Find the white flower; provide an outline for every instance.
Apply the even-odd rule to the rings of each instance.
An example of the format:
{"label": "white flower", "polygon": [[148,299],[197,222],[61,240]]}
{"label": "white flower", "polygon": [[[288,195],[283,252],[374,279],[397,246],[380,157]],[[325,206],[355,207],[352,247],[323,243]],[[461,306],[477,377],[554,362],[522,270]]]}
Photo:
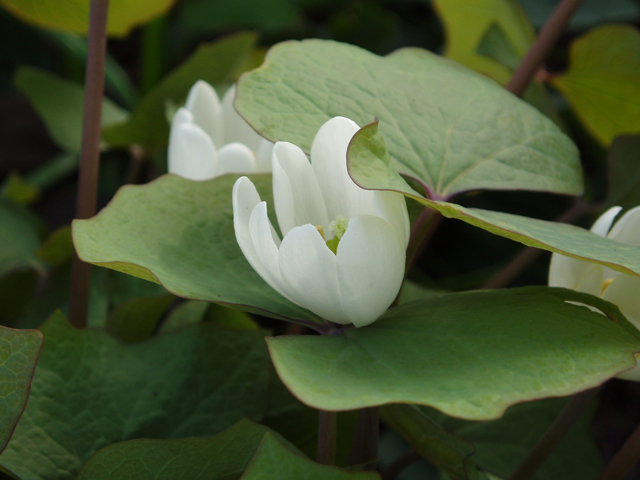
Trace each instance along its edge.
{"label": "white flower", "polygon": [[[549,285],[567,288],[598,296],[618,306],[627,319],[640,329],[640,278],[618,272],[607,267],[554,253],[551,260],[549,275]],[[636,207],[625,214],[611,227],[614,219],[620,211],[622,207],[612,207],[601,216],[592,226],[591,231],[596,234],[629,245],[640,246],[640,207]],[[640,381],[640,364],[637,367],[621,374],[617,377],[629,380]]]}
{"label": "white flower", "polygon": [[272,143],[261,137],[237,112],[233,106],[233,101],[235,94],[235,86],[231,87],[225,94],[221,103],[215,90],[205,81],[198,81],[191,88],[185,106],[178,110],[172,120],[168,151],[168,171],[193,180],[205,180],[228,173],[257,173],[270,172]]}
{"label": "white flower", "polygon": [[268,219],[266,202],[262,202],[252,182],[246,176],[237,180],[233,189],[234,224],[237,241],[249,263],[268,284],[288,299],[325,319],[341,324],[353,324],[358,327],[372,323],[387,309],[397,295],[404,276],[405,254],[409,236],[409,222],[404,196],[395,192],[368,191],[360,188],[351,180],[346,167],[346,153],[349,141],[360,127],[345,117],[335,117],[324,124],[316,135],[311,148],[311,164],[301,149],[291,143],[279,142],[275,144],[272,157],[274,203],[279,226],[284,237],[282,242]]}

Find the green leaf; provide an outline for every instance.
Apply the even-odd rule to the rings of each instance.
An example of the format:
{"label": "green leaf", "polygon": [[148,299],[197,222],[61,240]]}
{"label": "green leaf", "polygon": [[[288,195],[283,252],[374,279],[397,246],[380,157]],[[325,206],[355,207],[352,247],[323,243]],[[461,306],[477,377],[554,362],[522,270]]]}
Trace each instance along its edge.
{"label": "green leaf", "polygon": [[[0,0],[2,6],[24,21],[43,27],[69,31],[86,34],[88,30],[89,6],[89,0],[67,0],[62,4],[56,0]],[[161,14],[167,12],[176,0],[139,0],[134,2],[127,0],[111,0],[109,4],[108,23],[108,34],[114,36],[126,36],[132,28],[144,23]]]}
{"label": "green leaf", "polygon": [[0,326],[0,392],[0,453],[4,450],[12,435],[26,405],[34,372],[42,344],[42,334],[35,330],[16,330]]}
{"label": "green leaf", "polygon": [[[640,5],[632,0],[608,0],[606,3],[599,0],[585,0],[572,18],[569,26],[569,30],[584,31],[598,24],[608,22],[637,21],[640,16]],[[533,24],[538,28],[542,28],[552,13],[559,3],[559,0],[521,0],[521,4],[528,14]]]}
{"label": "green leaf", "polygon": [[380,411],[381,418],[384,422],[402,434],[405,438],[414,448],[417,453],[433,465],[448,473],[451,478],[457,480],[478,479],[478,473],[470,458],[476,449],[471,443],[457,436],[442,429],[417,408],[411,405],[386,405]]}
{"label": "green leaf", "polygon": [[54,231],[41,245],[36,252],[37,257],[46,262],[56,266],[59,266],[71,261],[74,251],[71,234],[71,226],[65,225]]}
{"label": "green leaf", "polygon": [[439,211],[446,217],[455,218],[493,233],[530,246],[601,264],[623,273],[640,276],[640,248],[613,241],[572,225],[541,220],[505,213],[465,207],[451,203],[427,199],[412,189],[394,169],[385,146],[385,141],[375,122],[359,130],[351,141],[348,151],[348,165],[351,176],[358,185],[367,189],[393,190],[404,194],[420,202],[424,205]]}
{"label": "green leaf", "polygon": [[221,305],[215,304],[211,304],[206,315],[205,320],[213,322],[218,327],[241,331],[246,330],[255,330],[260,328],[258,324],[247,314],[241,311]]}
{"label": "green leaf", "polygon": [[184,102],[190,89],[197,80],[204,80],[214,86],[226,86],[235,81],[240,72],[237,70],[248,63],[256,43],[256,35],[249,33],[241,33],[210,43],[201,45],[194,54],[166,77],[144,97],[127,121],[104,129],[103,136],[110,144],[119,146],[140,145],[149,151],[158,151],[167,146],[169,132],[169,126],[165,113],[167,103],[180,104]]}
{"label": "green leaf", "polygon": [[[430,410],[426,412],[432,419],[448,430],[472,442],[475,446],[476,450],[472,458],[476,464],[504,478],[508,478],[554,421],[567,403],[567,399],[545,399],[540,401],[523,403],[510,407],[500,419],[488,422],[469,422],[444,416],[438,412]],[[533,478],[535,480],[566,479],[593,480],[603,468],[603,462],[592,439],[591,424],[593,408],[582,416],[544,462],[540,469]]]}
{"label": "green leaf", "polygon": [[21,269],[0,277],[0,325],[15,327],[21,327],[15,322],[29,305],[35,293],[39,277],[35,271],[30,269]]}
{"label": "green leaf", "polygon": [[606,203],[610,206],[619,205],[625,208],[632,208],[640,204],[640,135],[634,136],[624,136],[616,138],[613,142],[608,155],[608,197]]}
{"label": "green leaf", "polygon": [[210,436],[218,433],[244,417],[256,420],[265,414],[270,370],[262,332],[234,332],[203,323],[136,344],[122,344],[101,330],[75,330],[58,312],[41,328],[45,343],[33,383],[28,405],[7,448],[0,457],[0,466],[23,480],[54,480],[73,479],[85,462],[99,449],[111,444],[137,438],[159,438],[174,439],[192,436]]}
{"label": "green leaf", "polygon": [[185,301],[172,310],[160,326],[159,333],[166,333],[180,329],[189,325],[203,321],[205,315],[210,304],[209,302],[195,301]]}
{"label": "green leaf", "polygon": [[25,181],[23,177],[17,172],[10,172],[0,188],[0,196],[1,196],[10,200],[17,204],[24,205],[28,205],[37,201],[40,196],[40,191],[36,188]]}
{"label": "green leaf", "polygon": [[349,472],[330,466],[320,465],[304,457],[293,452],[280,443],[274,436],[268,433],[262,441],[253,459],[243,476],[242,480],[369,480],[381,479],[379,474],[371,472]]}
{"label": "green leaf", "polygon": [[[432,406],[451,416],[475,420],[497,418],[512,404],[538,398],[567,395],[589,388],[635,365],[634,354],[640,347],[640,334],[619,313],[616,307],[595,297],[568,290],[543,287],[456,293],[399,306],[390,310],[372,325],[331,336],[288,336],[267,338],[271,356],[279,376],[296,397],[308,405],[323,410],[347,410],[391,403],[414,403]],[[605,316],[567,301],[592,305],[612,316],[615,321]]]}
{"label": "green leaf", "polygon": [[192,438],[177,440],[164,440],[142,439],[118,443],[101,449],[84,465],[76,480],[106,480],[123,477],[140,479],[173,480],[180,478],[195,480],[238,480],[249,464],[264,436],[268,433],[274,434],[266,427],[255,424],[247,420],[242,420],[233,426],[211,438]]}
{"label": "green leaf", "polygon": [[492,27],[500,29],[509,43],[515,55],[520,59],[524,56],[535,39],[535,32],[525,12],[516,0],[477,0],[471,3],[464,0],[435,0],[433,4],[444,25],[446,36],[446,46],[444,55],[477,71],[490,76],[502,84],[506,84],[511,77],[512,71],[501,62],[488,57],[478,50],[486,34]]}
{"label": "green leaf", "polygon": [[[195,182],[172,175],[166,175],[148,185],[122,187],[108,206],[98,216],[86,221],[75,221],[72,226],[74,241],[78,254],[84,261],[117,270],[160,283],[173,294],[190,299],[232,304],[236,308],[287,320],[301,319],[316,323],[323,322],[310,312],[290,302],[273,290],[250,266],[236,242],[233,224],[232,201],[232,187],[237,177],[228,175],[204,182]],[[252,179],[263,199],[271,206],[271,175],[253,175]]]}
{"label": "green leaf", "polygon": [[[81,144],[84,96],[83,87],[80,85],[47,72],[33,67],[20,67],[14,78],[14,84],[17,90],[25,94],[34,108],[42,118],[53,140],[62,148],[71,153],[79,153]],[[102,105],[102,122],[104,126],[124,121],[128,114],[122,109],[109,100],[105,98]]]}
{"label": "green leaf", "polygon": [[25,268],[30,268],[40,271],[44,267],[35,254],[40,244],[40,225],[35,216],[27,209],[10,201],[0,198],[0,276],[15,270]]}
{"label": "green leaf", "polygon": [[401,49],[383,58],[353,46],[320,40],[281,43],[270,50],[262,67],[241,77],[235,106],[254,128],[269,139],[290,141],[308,152],[319,127],[331,117],[343,115],[363,126],[378,117],[386,138],[394,168],[426,185],[432,198],[444,199],[462,191],[480,189],[522,189],[577,194],[582,191],[582,180],[576,146],[550,120],[491,80],[460,65],[424,50],[413,48]]}
{"label": "green leaf", "polygon": [[174,295],[166,294],[161,296],[141,297],[135,298],[121,304],[110,314],[106,322],[105,330],[115,337],[124,342],[130,343],[142,341],[150,337],[153,333],[161,318],[167,309],[175,299]]}
{"label": "green leaf", "polygon": [[602,144],[609,145],[618,135],[640,132],[640,32],[632,25],[607,25],[596,28],[574,41],[570,49],[569,68],[566,72],[551,79],[552,85],[560,90],[587,128]]}

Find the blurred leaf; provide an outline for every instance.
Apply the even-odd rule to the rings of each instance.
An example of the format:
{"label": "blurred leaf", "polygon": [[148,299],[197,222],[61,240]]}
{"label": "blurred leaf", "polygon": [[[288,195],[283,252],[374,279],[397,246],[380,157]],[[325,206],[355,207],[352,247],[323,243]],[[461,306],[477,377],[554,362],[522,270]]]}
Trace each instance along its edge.
{"label": "blurred leaf", "polygon": [[28,399],[32,380],[42,345],[43,339],[41,333],[35,330],[16,330],[0,326],[0,377],[2,381],[0,385],[0,453],[4,450],[22,414]]}
{"label": "blurred leaf", "polygon": [[463,191],[481,189],[521,189],[576,194],[582,192],[582,178],[575,145],[550,120],[491,80],[447,59],[417,48],[404,48],[382,58],[353,46],[320,40],[307,40],[300,42],[286,42],[271,48],[263,67],[241,76],[235,106],[255,129],[272,141],[290,141],[308,152],[314,137],[322,124],[336,115],[349,117],[361,126],[379,118],[387,140],[394,168],[426,185],[432,198],[444,199]]}
{"label": "blurred leaf", "polygon": [[411,405],[402,405],[396,404],[383,406],[379,413],[383,421],[403,435],[421,457],[448,473],[452,479],[457,480],[478,479],[478,473],[471,457],[475,450],[474,446],[469,442],[457,436],[442,429],[417,408]]}
{"label": "blurred leaf", "polygon": [[589,231],[572,225],[541,220],[500,212],[464,207],[456,204],[428,199],[415,192],[395,170],[387,153],[384,140],[375,122],[359,130],[351,141],[348,153],[348,167],[352,178],[360,186],[367,189],[393,190],[404,194],[420,202],[424,205],[439,211],[446,217],[458,219],[494,234],[534,247],[601,264],[624,273],[640,276],[640,248],[604,238]]}
{"label": "blurred leaf", "polygon": [[[31,67],[19,67],[14,80],[15,87],[27,97],[44,122],[53,140],[62,148],[71,153],[79,153],[81,144],[84,95],[82,86],[54,75],[46,71]],[[102,126],[124,121],[128,114],[109,100],[105,98],[102,105]]]}
{"label": "blurred leaf", "polygon": [[268,4],[261,0],[236,0],[232,2],[225,0],[188,0],[180,3],[177,10],[179,22],[183,28],[193,35],[232,30],[237,29],[254,29],[264,31],[270,31],[292,26],[299,19],[300,13],[299,9],[292,0],[271,0]]}
{"label": "blurred leaf", "polygon": [[609,181],[607,205],[611,206],[615,205],[619,205],[626,209],[632,208],[640,204],[640,135],[634,136],[622,136],[615,139],[610,149],[608,157],[608,171]]}
{"label": "blurred leaf", "polygon": [[113,145],[122,146],[137,144],[152,152],[162,149],[168,144],[169,126],[165,114],[166,102],[180,104],[185,101],[190,89],[197,80],[204,80],[214,86],[228,85],[234,82],[240,66],[249,64],[256,41],[256,35],[249,33],[239,33],[208,44],[204,44],[188,59],[166,77],[144,97],[127,121],[104,129],[103,134],[106,141]]}
{"label": "blurred leaf", "polygon": [[38,275],[33,269],[21,269],[0,277],[0,325],[14,327],[17,320],[27,307],[32,299],[34,295],[38,279]]}
{"label": "blurred leaf", "polygon": [[258,419],[265,413],[270,369],[262,332],[236,332],[220,329],[205,323],[135,344],[123,344],[98,329],[75,330],[58,312],[41,329],[46,340],[34,379],[28,405],[7,448],[0,457],[0,466],[23,480],[72,480],[93,453],[108,445],[137,438],[177,438],[214,435],[243,418]]}
{"label": "blurred leaf", "polygon": [[73,256],[74,250],[71,234],[70,226],[67,225],[59,228],[52,233],[42,244],[36,252],[36,255],[42,260],[53,265],[58,266],[62,265],[70,261]]}
{"label": "blurred leaf", "polygon": [[470,2],[463,0],[434,0],[433,5],[445,26],[446,36],[445,56],[446,56],[492,78],[505,85],[511,77],[511,71],[500,62],[481,54],[478,50],[486,34],[492,28],[499,27],[513,50],[512,57],[522,58],[526,53],[535,39],[535,32],[525,12],[516,0],[477,0]]}
{"label": "blurred leaf", "polygon": [[570,49],[569,68],[565,73],[550,78],[552,85],[560,90],[592,135],[602,143],[608,145],[619,135],[640,132],[640,32],[632,25],[607,25],[596,28],[574,41]]}
{"label": "blurred leaf", "polygon": [[155,480],[196,479],[219,480],[238,480],[249,464],[264,436],[268,433],[278,435],[263,426],[255,424],[247,420],[242,420],[212,438],[192,438],[177,440],[160,440],[144,439],[122,442],[100,449],[84,466],[75,480],[106,480],[123,477],[140,479],[151,478]]}
{"label": "blurred leaf", "polygon": [[0,198],[0,277],[8,272],[25,267],[40,270],[44,267],[35,254],[40,244],[40,226],[36,217],[27,209],[8,200]]}
{"label": "blurred leaf", "polygon": [[[470,441],[475,445],[476,450],[472,458],[477,465],[505,478],[512,473],[550,426],[567,403],[567,399],[553,398],[524,403],[512,406],[507,410],[502,418],[488,422],[470,422],[448,417],[432,409],[423,409],[431,418],[445,428]],[[592,414],[594,409],[589,409],[571,429],[545,461],[533,479],[538,480],[558,479],[593,480],[603,468],[603,462],[592,438],[591,429]]]}
{"label": "blurred leaf", "polygon": [[51,187],[64,178],[76,171],[79,165],[79,158],[77,154],[63,152],[57,155],[47,162],[38,166],[25,175],[25,181],[32,185],[40,190],[45,190]]}
{"label": "blurred leaf", "polygon": [[320,465],[288,449],[271,434],[267,432],[249,466],[242,477],[242,480],[369,480],[380,480],[380,474],[373,472],[349,472],[332,466]]}
{"label": "blurred leaf", "polygon": [[[107,52],[105,63],[105,86],[106,90],[114,93],[126,108],[131,109],[135,106],[138,101],[138,94],[129,77],[122,67],[118,64],[114,58]],[[57,44],[64,51],[69,53],[76,61],[82,65],[86,65],[87,51],[87,42],[86,38],[74,33],[43,30],[43,34]]]}
{"label": "blurred leaf", "polygon": [[210,304],[208,302],[188,300],[179,305],[171,311],[160,327],[159,334],[166,333],[178,330],[189,325],[203,321],[205,315]]}
{"label": "blurred leaf", "polygon": [[7,177],[1,188],[1,196],[10,200],[19,205],[28,205],[37,201],[40,196],[40,191],[24,180],[24,178],[17,172],[11,172]]}
{"label": "blurred leaf", "polygon": [[515,49],[506,36],[504,31],[499,24],[495,23],[489,27],[486,33],[482,38],[477,50],[478,54],[486,56],[495,60],[504,66],[509,68],[512,73],[515,70],[521,61],[522,56]]}
{"label": "blurred leaf", "polygon": [[258,324],[248,315],[244,312],[221,305],[215,304],[211,304],[206,315],[206,320],[213,322],[213,324],[221,328],[225,328],[242,331],[245,330],[256,330],[260,328]]}
{"label": "blurred leaf", "polygon": [[148,338],[152,335],[161,318],[167,309],[175,299],[174,295],[167,294],[159,296],[143,297],[138,297],[125,302],[119,305],[109,316],[106,321],[105,330],[116,338],[124,342],[129,343],[139,342]]}
{"label": "blurred leaf", "polygon": [[[256,273],[245,258],[237,243],[233,227],[232,188],[238,176],[228,175],[201,182],[192,181],[173,175],[165,175],[149,185],[122,187],[110,205],[91,220],[75,221],[72,226],[74,241],[79,256],[85,261],[160,283],[172,293],[183,298],[233,304],[235,308],[287,320],[301,319],[320,323],[325,322],[307,310],[294,304],[277,293]],[[266,202],[271,205],[271,175],[254,175],[250,177]]]}
{"label": "blurred leaf", "polygon": [[[346,330],[340,335],[267,337],[270,353],[279,376],[291,392],[307,405],[324,410],[348,410],[392,403],[415,403],[434,407],[449,415],[467,419],[483,420],[499,418],[508,406],[531,399],[567,395],[598,385],[607,379],[635,365],[634,353],[640,348],[640,333],[621,315],[616,307],[595,297],[568,290],[543,287],[448,294],[399,306],[390,310],[374,323],[363,328]],[[567,301],[592,305],[613,317],[608,317]]]}
{"label": "blurred leaf", "polygon": [[[569,25],[569,30],[585,30],[599,24],[607,22],[637,21],[640,16],[640,5],[632,0],[608,0],[604,2],[601,0],[585,0],[584,2],[573,16]],[[561,1],[559,0],[519,0],[532,22],[537,28],[541,28],[548,19],[553,11]]]}
{"label": "blurred leaf", "polygon": [[[44,27],[86,34],[88,30],[89,6],[90,0],[67,0],[62,4],[56,0],[0,0],[0,4],[22,20]],[[126,36],[132,28],[145,23],[157,16],[168,11],[176,0],[139,0],[135,1],[123,0],[111,0],[109,4],[108,23],[108,34],[112,36]]]}

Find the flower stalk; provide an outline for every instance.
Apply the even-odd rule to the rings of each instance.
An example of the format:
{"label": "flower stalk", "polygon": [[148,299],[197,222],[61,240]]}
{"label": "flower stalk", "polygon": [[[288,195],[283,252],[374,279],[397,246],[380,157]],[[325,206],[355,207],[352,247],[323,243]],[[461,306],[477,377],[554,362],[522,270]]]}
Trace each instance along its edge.
{"label": "flower stalk", "polygon": [[319,410],[318,446],[317,447],[317,463],[324,465],[335,465],[336,455],[337,420],[337,413],[335,412]]}
{"label": "flower stalk", "polygon": [[362,465],[364,470],[375,470],[378,456],[379,438],[379,407],[362,408],[360,412],[353,443],[350,451],[349,462],[350,465]]}
{"label": "flower stalk", "polygon": [[[108,0],[91,0],[89,20],[88,49],[85,80],[83,126],[81,157],[77,198],[76,218],[85,219],[94,216],[96,212],[99,165],[101,128],[102,101],[104,89],[104,76],[107,39]],[[71,296],[69,316],[71,324],[79,328],[85,328],[87,320],[91,273],[91,264],[81,262],[75,254],[72,269]]]}

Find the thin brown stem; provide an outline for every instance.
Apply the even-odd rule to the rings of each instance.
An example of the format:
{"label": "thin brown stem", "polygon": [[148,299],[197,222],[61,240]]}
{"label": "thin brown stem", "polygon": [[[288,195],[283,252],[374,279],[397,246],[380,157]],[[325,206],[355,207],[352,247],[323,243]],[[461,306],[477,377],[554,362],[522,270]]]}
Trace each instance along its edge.
{"label": "thin brown stem", "polygon": [[[525,247],[501,270],[487,281],[481,288],[486,289],[493,289],[505,287],[515,279],[546,251],[531,247]],[[560,223],[572,223],[587,214],[597,210],[599,206],[586,204],[582,199],[578,199],[569,209],[556,218],[555,222]]]}
{"label": "thin brown stem", "polygon": [[[101,133],[101,121],[102,101],[104,89],[104,77],[107,37],[108,0],[91,0],[89,18],[88,51],[85,81],[83,129],[78,192],[77,197],[76,218],[83,219],[92,217],[96,213],[99,161],[99,149]],[[70,313],[70,322],[80,329],[86,326],[89,297],[91,266],[80,261],[76,255],[73,263],[72,274]]]}
{"label": "thin brown stem", "polygon": [[600,475],[597,480],[622,480],[633,468],[640,460],[640,424],[630,436],[613,458],[606,466]]}
{"label": "thin brown stem", "polygon": [[572,17],[584,0],[563,0],[556,8],[542,29],[536,40],[529,50],[527,54],[518,67],[511,79],[506,88],[515,95],[521,97],[533,79],[543,62],[544,62],[566,28]]}
{"label": "thin brown stem", "polygon": [[558,444],[589,406],[600,389],[600,386],[575,394],[564,408],[553,423],[520,464],[508,480],[526,480],[531,479]]}
{"label": "thin brown stem", "polygon": [[350,465],[362,465],[364,470],[375,470],[377,462],[379,439],[379,407],[362,408],[360,412],[353,443],[350,451],[349,462]]}
{"label": "thin brown stem", "polygon": [[319,417],[318,443],[317,450],[317,463],[325,465],[335,465],[336,453],[337,419],[337,414],[334,412],[319,410]]}
{"label": "thin brown stem", "polygon": [[414,463],[418,461],[422,458],[415,450],[412,449],[398,457],[381,473],[382,480],[395,480],[397,476],[409,466]]}

